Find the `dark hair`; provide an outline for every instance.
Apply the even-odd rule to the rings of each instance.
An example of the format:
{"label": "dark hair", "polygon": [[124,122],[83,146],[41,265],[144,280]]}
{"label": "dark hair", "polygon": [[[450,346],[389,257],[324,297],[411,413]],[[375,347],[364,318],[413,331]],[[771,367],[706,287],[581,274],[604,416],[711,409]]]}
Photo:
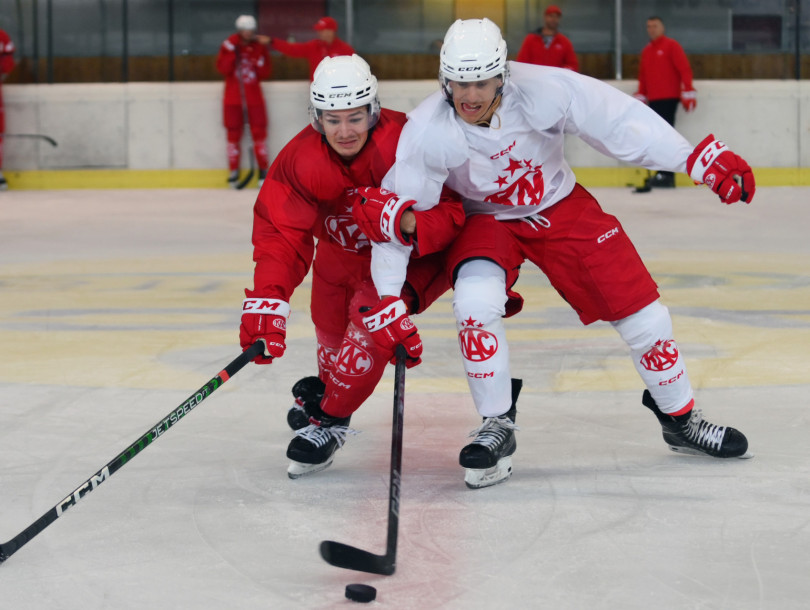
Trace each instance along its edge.
{"label": "dark hair", "polygon": [[664,23],[662,19],[658,16],[654,15],[647,18],[647,21],[654,20],[656,20],[662,23],[662,24]]}

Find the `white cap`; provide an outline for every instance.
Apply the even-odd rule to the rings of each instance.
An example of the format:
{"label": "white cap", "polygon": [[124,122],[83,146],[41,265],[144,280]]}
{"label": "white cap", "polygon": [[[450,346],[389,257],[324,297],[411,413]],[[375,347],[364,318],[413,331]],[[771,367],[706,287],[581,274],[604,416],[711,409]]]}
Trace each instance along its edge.
{"label": "white cap", "polygon": [[506,73],[507,48],[498,26],[488,19],[479,19],[457,20],[447,31],[440,53],[440,75],[449,81],[468,81],[483,80]]}
{"label": "white cap", "polygon": [[340,110],[370,106],[370,120],[369,128],[375,124],[379,116],[380,106],[377,94],[377,79],[371,72],[369,64],[358,55],[326,57],[319,64],[315,71],[310,88],[310,111],[313,127],[321,131],[320,123],[317,119],[321,110]]}
{"label": "white cap", "polygon": [[235,24],[236,29],[240,31],[246,30],[253,31],[257,31],[257,24],[256,20],[253,16],[249,15],[241,15],[236,19]]}

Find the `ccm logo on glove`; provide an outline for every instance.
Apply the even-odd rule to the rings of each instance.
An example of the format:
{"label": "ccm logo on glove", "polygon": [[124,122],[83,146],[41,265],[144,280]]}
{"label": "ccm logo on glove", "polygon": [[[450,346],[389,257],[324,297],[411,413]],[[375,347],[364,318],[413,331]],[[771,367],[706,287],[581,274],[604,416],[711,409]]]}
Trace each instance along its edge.
{"label": "ccm logo on glove", "polygon": [[756,187],[753,172],[746,161],[729,150],[727,146],[710,134],[700,143],[688,157],[686,167],[691,178],[698,183],[704,183],[716,193],[724,203],[729,204],[742,200],[748,203],[753,199]]}

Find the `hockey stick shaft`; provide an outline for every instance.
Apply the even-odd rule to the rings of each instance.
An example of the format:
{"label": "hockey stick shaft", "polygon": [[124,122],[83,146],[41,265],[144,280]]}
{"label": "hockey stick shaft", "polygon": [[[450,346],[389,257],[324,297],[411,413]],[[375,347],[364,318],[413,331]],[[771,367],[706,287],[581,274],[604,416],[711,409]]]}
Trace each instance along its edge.
{"label": "hockey stick shaft", "polygon": [[403,438],[404,428],[404,396],[406,351],[400,344],[396,350],[396,362],[391,457],[389,487],[388,525],[386,551],[384,555],[377,555],[347,544],[331,541],[323,541],[320,546],[320,552],[325,561],[336,567],[384,575],[392,575],[395,571],[398,536]]}
{"label": "hockey stick shaft", "polygon": [[54,147],[58,146],[57,141],[49,136],[38,134],[16,134],[4,133],[0,135],[0,139],[4,137],[28,138],[35,139],[41,139],[47,142]]}
{"label": "hockey stick shaft", "polygon": [[[250,120],[244,84],[242,77],[239,71],[239,55],[237,48],[236,61],[236,77],[239,87],[240,97],[242,108],[244,129],[245,127],[251,135],[251,143],[253,137],[250,128]],[[253,177],[255,172],[254,153],[252,150],[248,150],[249,166],[249,171],[246,177],[237,183],[236,190],[242,190],[248,184]]]}
{"label": "hockey stick shaft", "polygon": [[7,542],[0,543],[0,564],[8,558],[72,507],[111,476],[190,412],[206,398],[240,370],[256,356],[263,352],[264,344],[259,341],[242,353],[213,378],[152,427],[136,441],[119,454],[62,500],[16,536]]}

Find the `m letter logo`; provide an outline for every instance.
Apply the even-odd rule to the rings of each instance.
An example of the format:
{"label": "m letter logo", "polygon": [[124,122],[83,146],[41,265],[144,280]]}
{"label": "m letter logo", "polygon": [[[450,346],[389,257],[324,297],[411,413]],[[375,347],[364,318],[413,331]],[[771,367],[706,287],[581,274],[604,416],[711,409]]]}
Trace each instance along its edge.
{"label": "m letter logo", "polygon": [[664,371],[673,367],[677,362],[679,355],[677,347],[674,340],[657,341],[651,349],[642,356],[640,363],[648,370],[656,372]]}
{"label": "m letter logo", "polygon": [[489,332],[478,328],[466,328],[459,332],[459,342],[462,354],[465,359],[474,362],[481,362],[489,359],[497,352],[498,346],[498,342],[496,336]]}

